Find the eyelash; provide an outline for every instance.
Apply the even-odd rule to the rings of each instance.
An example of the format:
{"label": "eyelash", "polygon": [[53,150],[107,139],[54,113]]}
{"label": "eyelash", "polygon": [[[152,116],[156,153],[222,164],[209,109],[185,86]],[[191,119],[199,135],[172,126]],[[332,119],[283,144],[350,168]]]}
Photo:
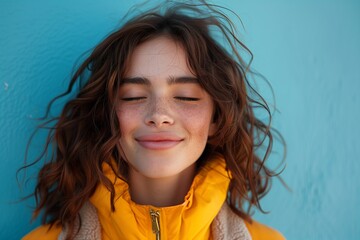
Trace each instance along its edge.
{"label": "eyelash", "polygon": [[122,98],[123,101],[137,101],[142,100],[147,98],[145,97],[130,97],[128,98]]}
{"label": "eyelash", "polygon": [[[200,99],[200,98],[184,97],[173,97],[176,99],[182,101],[199,101]],[[145,97],[130,97],[128,98],[122,98],[123,101],[139,101],[147,98]]]}
{"label": "eyelash", "polygon": [[182,101],[199,101],[200,99],[199,98],[185,97],[176,97],[174,98]]}

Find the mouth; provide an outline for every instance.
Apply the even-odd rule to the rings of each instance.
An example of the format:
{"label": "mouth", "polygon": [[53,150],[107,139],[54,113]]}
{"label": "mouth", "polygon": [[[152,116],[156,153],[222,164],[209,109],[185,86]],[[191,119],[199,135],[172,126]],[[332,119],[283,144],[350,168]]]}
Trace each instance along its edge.
{"label": "mouth", "polygon": [[157,134],[153,134],[143,135],[139,137],[135,138],[135,139],[139,144],[141,146],[144,148],[152,150],[165,150],[174,147],[183,141],[184,139],[176,135],[172,134],[169,134],[159,133]]}

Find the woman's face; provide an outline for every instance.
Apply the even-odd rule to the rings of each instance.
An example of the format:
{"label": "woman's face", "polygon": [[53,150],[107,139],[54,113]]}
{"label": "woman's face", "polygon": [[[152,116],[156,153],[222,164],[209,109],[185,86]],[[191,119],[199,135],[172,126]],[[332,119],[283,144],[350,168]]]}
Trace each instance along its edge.
{"label": "woman's face", "polygon": [[214,108],[212,100],[208,93],[199,85],[196,78],[187,66],[187,58],[181,45],[166,37],[159,37],[147,41],[138,46],[132,54],[129,66],[121,85],[117,115],[120,124],[121,134],[120,144],[123,150],[124,157],[130,166],[130,174],[135,173],[147,178],[164,178],[178,175],[187,169],[192,168],[204,150],[209,135],[213,133],[215,127],[212,118]]}

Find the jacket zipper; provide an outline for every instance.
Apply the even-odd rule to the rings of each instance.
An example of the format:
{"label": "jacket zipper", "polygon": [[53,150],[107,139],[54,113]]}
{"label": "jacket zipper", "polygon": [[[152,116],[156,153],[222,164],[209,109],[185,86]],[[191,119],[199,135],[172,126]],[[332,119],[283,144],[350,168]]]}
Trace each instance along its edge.
{"label": "jacket zipper", "polygon": [[161,239],[160,234],[160,212],[152,209],[150,209],[150,214],[152,225],[152,230],[156,237],[156,240],[160,240]]}

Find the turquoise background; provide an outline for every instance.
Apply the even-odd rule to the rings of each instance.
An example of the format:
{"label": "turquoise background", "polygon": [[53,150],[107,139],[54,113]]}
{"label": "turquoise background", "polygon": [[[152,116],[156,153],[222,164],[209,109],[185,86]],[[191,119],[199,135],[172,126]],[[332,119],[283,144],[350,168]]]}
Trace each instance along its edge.
{"label": "turquoise background", "polygon": [[[272,213],[265,215],[257,212],[254,218],[280,230],[289,239],[360,239],[360,183],[360,148],[359,144],[360,124],[360,22],[360,1],[342,0],[313,0],[297,1],[275,0],[270,1],[232,0],[215,2],[229,7],[241,16],[245,29],[239,28],[243,40],[254,53],[253,67],[268,78],[275,92],[277,110],[273,123],[282,133],[288,145],[287,166],[282,176],[293,191],[287,191],[278,181],[274,181],[273,190],[263,200],[263,207]],[[13,0],[0,0],[0,190],[0,239],[18,239],[36,226],[39,222],[30,223],[32,199],[16,204],[19,198],[32,190],[34,182],[30,180],[20,191],[15,178],[16,171],[23,163],[27,141],[37,123],[34,118],[41,116],[49,100],[65,89],[74,64],[84,52],[92,48],[109,32],[119,25],[119,20],[134,2],[120,0],[87,1]],[[44,134],[40,134],[31,149],[29,158],[33,159],[41,147]],[[258,86],[270,102],[274,103],[268,91],[260,81]],[[27,172],[27,176],[32,176],[36,167]]]}

